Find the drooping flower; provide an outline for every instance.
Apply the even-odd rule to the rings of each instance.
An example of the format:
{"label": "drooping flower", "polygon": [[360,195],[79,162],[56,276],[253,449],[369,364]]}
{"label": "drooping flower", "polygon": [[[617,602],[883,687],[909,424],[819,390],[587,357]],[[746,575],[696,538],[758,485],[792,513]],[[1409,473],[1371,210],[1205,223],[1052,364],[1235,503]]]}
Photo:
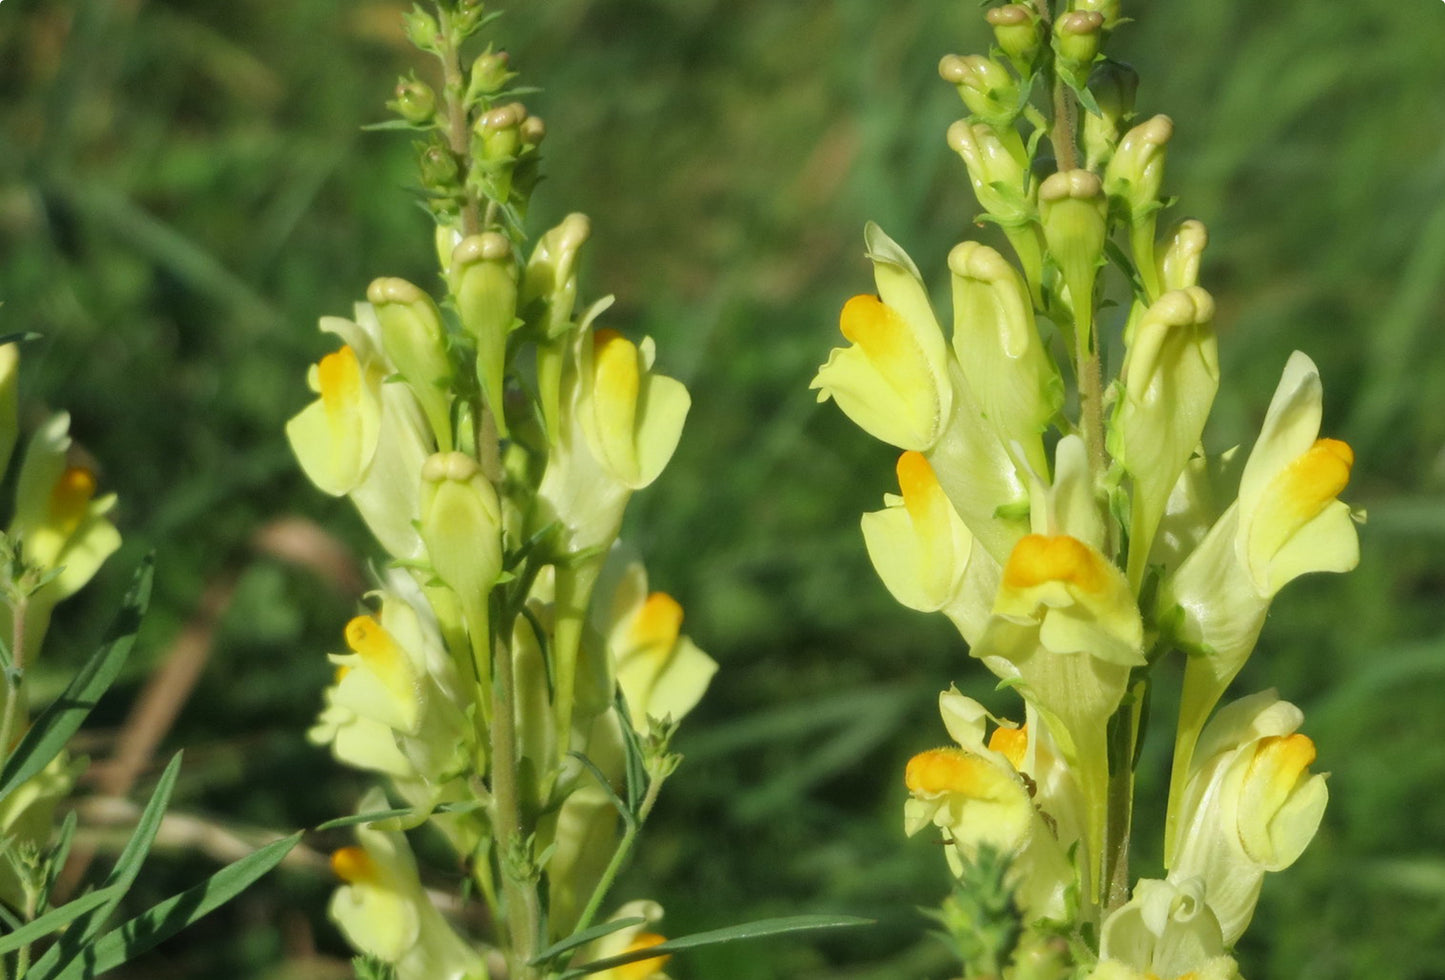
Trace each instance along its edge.
{"label": "drooping flower", "polygon": [[[1193,551],[1161,585],[1158,608],[1161,622],[1177,621],[1175,640],[1188,652],[1175,757],[1171,813],[1177,813],[1177,795],[1182,789],[1194,743],[1209,713],[1251,654],[1275,594],[1294,578],[1313,571],[1346,571],[1358,564],[1358,536],[1349,506],[1337,498],[1348,482],[1354,455],[1349,446],[1339,440],[1318,438],[1322,411],[1322,391],[1318,371],[1308,356],[1296,351],[1287,363],[1257,441],[1243,469],[1236,501],[1223,513]],[[1167,834],[1166,854],[1175,836],[1172,831]]]}
{"label": "drooping flower", "polygon": [[1265,872],[1282,870],[1296,861],[1317,831],[1329,796],[1324,775],[1309,772],[1316,755],[1312,740],[1297,731],[1304,717],[1295,705],[1279,700],[1272,690],[1240,699],[1222,709],[1202,732],[1180,806],[1178,849],[1169,865],[1169,880],[1196,878],[1204,882],[1204,898],[1219,920],[1225,943],[1231,945],[1242,935],[1253,913]]}

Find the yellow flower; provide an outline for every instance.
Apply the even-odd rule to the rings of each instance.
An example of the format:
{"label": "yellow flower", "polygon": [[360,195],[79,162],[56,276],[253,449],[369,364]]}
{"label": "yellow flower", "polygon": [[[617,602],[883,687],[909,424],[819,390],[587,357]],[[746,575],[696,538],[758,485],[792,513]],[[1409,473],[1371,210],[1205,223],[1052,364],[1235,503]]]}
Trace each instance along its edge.
{"label": "yellow flower", "polygon": [[382,349],[380,324],[370,304],[358,304],[356,323],[332,316],[321,319],[321,330],[341,335],[344,345],[312,367],[308,381],[319,397],[288,422],[285,433],[304,472],[322,491],[333,496],[349,496],[380,543],[396,558],[417,559],[423,550],[413,523],[417,520],[420,471],[435,442],[418,401],[407,385],[384,383],[396,370]]}
{"label": "yellow flower", "polygon": [[954,622],[967,642],[973,643],[982,631],[998,581],[999,564],[979,546],[949,500],[926,457],[914,450],[901,454],[896,467],[901,494],[884,496],[885,509],[862,515],[862,529],[869,557],[887,589],[902,605],[924,612],[942,611]]}
{"label": "yellow flower", "polygon": [[32,437],[26,450],[16,488],[16,507],[9,533],[21,541],[25,561],[40,571],[60,570],[59,575],[42,589],[50,606],[74,594],[94,576],[102,563],[120,546],[121,536],[106,516],[117,501],[113,493],[96,498],[97,478],[87,467],[67,463],[67,453],[71,445],[68,413],[60,413],[50,418]]}
{"label": "yellow flower", "polygon": [[[1171,820],[1177,819],[1179,800],[1193,748],[1207,717],[1252,651],[1274,595],[1296,576],[1315,571],[1348,571],[1359,562],[1358,538],[1350,508],[1337,498],[1348,482],[1354,454],[1346,443],[1318,437],[1323,406],[1319,371],[1307,356],[1296,351],[1289,360],[1241,477],[1237,497],[1161,587],[1158,607],[1163,622],[1177,617],[1176,640],[1188,652],[1171,789]],[[1166,856],[1171,854],[1176,833],[1172,822],[1166,834]]]}
{"label": "yellow flower", "polygon": [[1003,570],[1002,581],[987,627],[971,652],[1005,682],[1011,684],[1038,713],[1076,777],[1082,795],[1091,881],[1100,882],[1108,779],[1107,723],[1123,698],[1131,669],[1144,663],[1142,619],[1123,573],[1091,545],[1071,536],[1031,534],[1020,539]]}
{"label": "yellow flower", "polygon": [[[385,831],[362,825],[355,831],[360,846],[343,847],[331,855],[332,870],[344,883],[332,897],[328,912],[354,948],[394,965],[397,980],[480,980],[487,975],[482,959],[451,927],[431,903],[420,883],[414,858],[404,835],[397,831]],[[386,799],[379,789],[370,791],[360,803],[360,813],[386,809]]]}
{"label": "yellow flower", "polygon": [[1238,700],[1222,709],[1202,732],[1195,754],[1196,761],[1182,796],[1178,848],[1168,867],[1171,881],[1196,877],[1204,882],[1205,898],[1219,920],[1226,944],[1234,944],[1251,919],[1265,872],[1282,870],[1298,859],[1319,826],[1328,797],[1324,775],[1309,772],[1316,755],[1312,740],[1296,731],[1303,717],[1298,708],[1267,691]]}
{"label": "yellow flower", "polygon": [[849,418],[874,437],[903,449],[924,451],[931,448],[943,430],[952,406],[948,350],[916,267],[904,251],[871,222],[865,232],[869,258],[873,260],[878,296],[857,295],[844,304],[839,329],[850,346],[834,349],[811,383],[820,402],[832,398]]}
{"label": "yellow flower", "polygon": [[1059,915],[1064,910],[1065,893],[1074,880],[1074,872],[1049,820],[1035,804],[1036,786],[1024,778],[1023,768],[1029,755],[1026,731],[1000,726],[984,744],[986,713],[980,704],[950,689],[940,696],[939,705],[947,728],[957,745],[928,750],[914,756],[906,765],[904,777],[910,796],[904,806],[905,831],[910,837],[931,824],[944,830],[947,860],[957,875],[982,845],[988,845],[1012,855],[1020,901],[1032,917]]}
{"label": "yellow flower", "polygon": [[632,562],[622,572],[610,597],[599,588],[604,601],[597,604],[611,619],[604,632],[611,671],[626,701],[633,728],[645,734],[653,719],[678,721],[700,701],[719,665],[682,633],[683,607],[666,592],[648,591],[645,571],[640,563]]}
{"label": "yellow flower", "polygon": [[1110,914],[1102,926],[1100,944],[1101,961],[1085,980],[1239,980],[1237,965],[1228,955],[1218,922],[1210,906],[1205,902],[1202,883],[1196,878],[1181,883],[1144,878],[1136,883],[1130,900]]}
{"label": "yellow flower", "polygon": [[656,348],[650,337],[637,346],[614,330],[600,329],[582,343],[580,414],[581,427],[588,445],[599,464],[613,480],[635,491],[653,482],[674,454],[690,404],[690,397],[683,383],[652,371]]}

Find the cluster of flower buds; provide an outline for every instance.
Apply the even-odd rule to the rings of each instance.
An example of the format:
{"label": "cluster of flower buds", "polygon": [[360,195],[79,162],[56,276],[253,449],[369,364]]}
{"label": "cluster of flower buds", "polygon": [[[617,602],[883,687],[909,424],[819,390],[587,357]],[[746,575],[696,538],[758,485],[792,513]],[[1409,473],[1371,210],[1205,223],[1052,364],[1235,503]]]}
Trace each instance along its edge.
{"label": "cluster of flower buds", "polygon": [[[332,862],[343,881],[331,911],[354,946],[393,965],[399,980],[481,976],[488,942],[522,980],[589,954],[564,940],[595,925],[601,902],[675,758],[667,749],[676,722],[698,702],[717,665],[681,633],[682,607],[665,593],[649,592],[643,567],[616,543],[630,494],[655,482],[673,454],[691,401],[684,384],[655,370],[656,346],[596,325],[611,299],[578,306],[578,257],[590,233],[586,217],[573,213],[528,247],[520,230],[543,126],[506,92],[512,75],[505,55],[488,49],[464,68],[458,50],[484,21],[478,3],[458,2],[408,15],[408,35],[440,60],[445,80],[440,96],[415,78],[403,79],[392,106],[408,124],[430,132],[422,157],[445,296],[440,300],[402,278],[376,279],[352,319],[324,318],[320,328],[343,342],[310,370],[315,399],[288,423],[287,435],[305,473],[325,493],[350,499],[386,554],[387,566],[367,609],[348,623],[335,679],[312,737],[345,763],[383,776],[407,815],[370,821]],[[403,831],[428,821],[451,843],[499,930],[490,938],[464,939],[427,899]],[[388,809],[379,793],[362,801],[362,812]],[[556,962],[537,957],[561,943]]]}
{"label": "cluster of flower buds", "polygon": [[[1355,516],[1340,499],[1354,458],[1344,442],[1320,438],[1321,382],[1314,364],[1301,352],[1290,356],[1252,452],[1206,454],[1201,440],[1220,380],[1212,298],[1198,283],[1205,228],[1189,219],[1158,241],[1165,157],[1174,126],[1166,116],[1134,121],[1135,73],[1100,52],[1121,19],[1118,2],[1076,3],[1053,17],[1045,4],[1007,4],[988,11],[997,44],[989,56],[945,57],[939,73],[957,87],[969,114],[947,130],[985,215],[1004,230],[1020,268],[983,243],[965,241],[948,255],[953,311],[951,335],[945,334],[915,262],[874,224],[864,232],[877,290],[846,302],[839,325],[847,345],[834,350],[811,384],[869,434],[900,449],[897,492],[861,522],[869,555],[888,590],[907,607],[947,614],[976,658],[1024,699],[1023,722],[989,722],[982,706],[951,690],[940,703],[954,745],[922,753],[907,765],[906,831],[941,827],[951,868],[966,882],[978,861],[1007,857],[1021,935],[1005,977],[1235,977],[1231,949],[1251,919],[1263,874],[1292,864],[1315,833],[1327,798],[1298,709],[1266,691],[1215,709],[1255,646],[1272,599],[1285,584],[1308,571],[1347,571],[1359,560]],[[1158,663],[1182,656],[1184,679],[1165,832],[1166,875],[1129,884],[1127,854],[1142,705]],[[1104,385],[1100,312],[1109,269],[1117,269],[1130,295],[1114,380]],[[1054,955],[1061,928],[1073,963]],[[1047,947],[1047,969],[1028,957]]]}
{"label": "cluster of flower buds", "polygon": [[[9,524],[0,535],[0,666],[4,673],[3,716],[0,720],[0,757],[9,762],[27,718],[26,673],[40,653],[56,605],[83,589],[120,545],[121,538],[109,515],[116,502],[115,494],[97,495],[97,475],[72,444],[68,413],[51,414],[28,438],[14,482],[14,505]],[[43,768],[11,789],[0,802],[0,902],[17,915],[32,916],[37,903],[45,901],[51,880],[45,852],[51,840],[55,808],[68,796],[85,763],[62,750]],[[0,477],[9,469],[19,437],[18,402],[19,343],[0,343]]]}

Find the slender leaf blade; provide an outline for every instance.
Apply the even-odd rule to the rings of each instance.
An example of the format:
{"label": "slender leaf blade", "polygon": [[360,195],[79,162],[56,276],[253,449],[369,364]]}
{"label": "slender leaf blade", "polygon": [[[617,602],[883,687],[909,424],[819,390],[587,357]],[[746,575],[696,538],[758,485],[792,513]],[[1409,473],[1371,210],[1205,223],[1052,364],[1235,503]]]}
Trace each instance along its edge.
{"label": "slender leaf blade", "polygon": [[674,952],[732,942],[757,939],[786,934],[840,928],[848,928],[872,924],[874,920],[844,915],[808,914],[767,919],[694,934],[582,965],[568,974],[583,975]]}
{"label": "slender leaf blade", "polygon": [[102,936],[86,951],[87,955],[72,961],[58,976],[56,980],[82,980],[115,968],[150,949],[229,901],[279,864],[301,839],[301,831],[265,846],[218,871],[203,882],[156,905]]}
{"label": "slender leaf blade", "polygon": [[0,938],[0,955],[6,954],[37,941],[62,928],[80,916],[106,903],[115,897],[112,890],[104,888],[80,897],[29,922],[12,932]]}
{"label": "slender leaf blade", "polygon": [[153,558],[147,557],[138,567],[129,590],[100,647],[75,676],[65,690],[34,722],[0,771],[0,799],[4,799],[20,785],[38,773],[56,757],[88,716],[99,698],[116,679],[132,647],[150,596],[153,577]]}
{"label": "slender leaf blade", "polygon": [[28,976],[35,980],[47,980],[63,968],[87,958],[83,955],[136,877],[154,841],[179,774],[182,753],[177,752],[164,771],[132,834],[103,885],[103,889],[114,893],[108,903],[88,913],[36,962]]}
{"label": "slender leaf blade", "polygon": [[560,940],[536,955],[528,964],[537,965],[601,937],[630,926],[642,924],[647,920],[640,916],[631,916],[604,922]]}

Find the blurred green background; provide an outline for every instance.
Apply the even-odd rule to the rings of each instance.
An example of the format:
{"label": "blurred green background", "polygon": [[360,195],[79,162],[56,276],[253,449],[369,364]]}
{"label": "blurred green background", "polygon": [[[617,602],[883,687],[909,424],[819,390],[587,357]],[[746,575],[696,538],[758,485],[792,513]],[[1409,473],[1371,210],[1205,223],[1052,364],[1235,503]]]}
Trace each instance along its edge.
{"label": "blurred green background", "polygon": [[[654,584],[684,602],[688,630],[723,668],[678,742],[688,760],[668,789],[622,894],[660,899],[671,935],[771,914],[826,910],[876,916],[877,928],[824,939],[728,947],[672,963],[678,978],[947,977],[948,961],[915,909],[940,899],[947,884],[935,845],[901,837],[901,765],[912,752],[944,741],[933,699],[950,682],[979,697],[992,686],[944,622],[894,605],[867,564],[856,519],[894,487],[891,455],[806,390],[834,339],[841,302],[871,287],[860,236],[864,220],[877,220],[940,286],[947,248],[979,230],[961,165],[941,136],[963,107],[934,71],[940,55],[987,48],[976,3],[862,0],[555,0],[508,4],[497,35],[538,93],[528,103],[550,126],[533,231],[575,209],[593,216],[586,292],[618,296],[609,324],[658,338],[662,369],[687,381],[696,401],[683,446],[661,481],[634,501],[629,532],[648,557]],[[411,149],[400,135],[362,132],[414,58],[400,37],[396,2],[247,0],[6,0],[0,17],[0,329],[43,333],[24,353],[27,404],[66,408],[119,504],[127,545],[97,585],[58,614],[46,671],[52,688],[90,649],[139,555],[159,552],[158,595],[130,676],[97,713],[91,753],[104,760],[148,671],[174,658],[178,637],[196,639],[205,667],[161,750],[188,750],[177,809],[218,827],[294,829],[349,811],[361,784],[303,741],[352,597],[318,574],[278,556],[257,533],[281,517],[313,519],[353,546],[365,546],[355,515],[307,486],[289,456],[280,428],[305,402],[304,370],[324,349],[316,318],[347,313],[375,275],[398,275],[433,285],[428,218],[412,203]],[[1358,571],[1304,580],[1282,595],[1240,687],[1274,686],[1304,709],[1334,796],[1321,835],[1294,870],[1271,878],[1240,956],[1246,977],[1419,979],[1445,977],[1445,343],[1445,5],[1435,0],[1364,0],[1343,4],[1140,2],[1110,50],[1141,71],[1140,111],[1176,120],[1166,189],[1212,231],[1203,280],[1218,300],[1224,379],[1208,445],[1249,444],[1290,349],[1307,349],[1325,377],[1327,432],[1354,444],[1359,460],[1347,499],[1370,512]],[[140,964],[132,977],[347,977],[344,947],[325,919],[326,874],[286,869]],[[157,856],[135,901],[160,898],[216,866],[193,845]],[[1163,746],[1155,746],[1143,783],[1157,795]]]}

